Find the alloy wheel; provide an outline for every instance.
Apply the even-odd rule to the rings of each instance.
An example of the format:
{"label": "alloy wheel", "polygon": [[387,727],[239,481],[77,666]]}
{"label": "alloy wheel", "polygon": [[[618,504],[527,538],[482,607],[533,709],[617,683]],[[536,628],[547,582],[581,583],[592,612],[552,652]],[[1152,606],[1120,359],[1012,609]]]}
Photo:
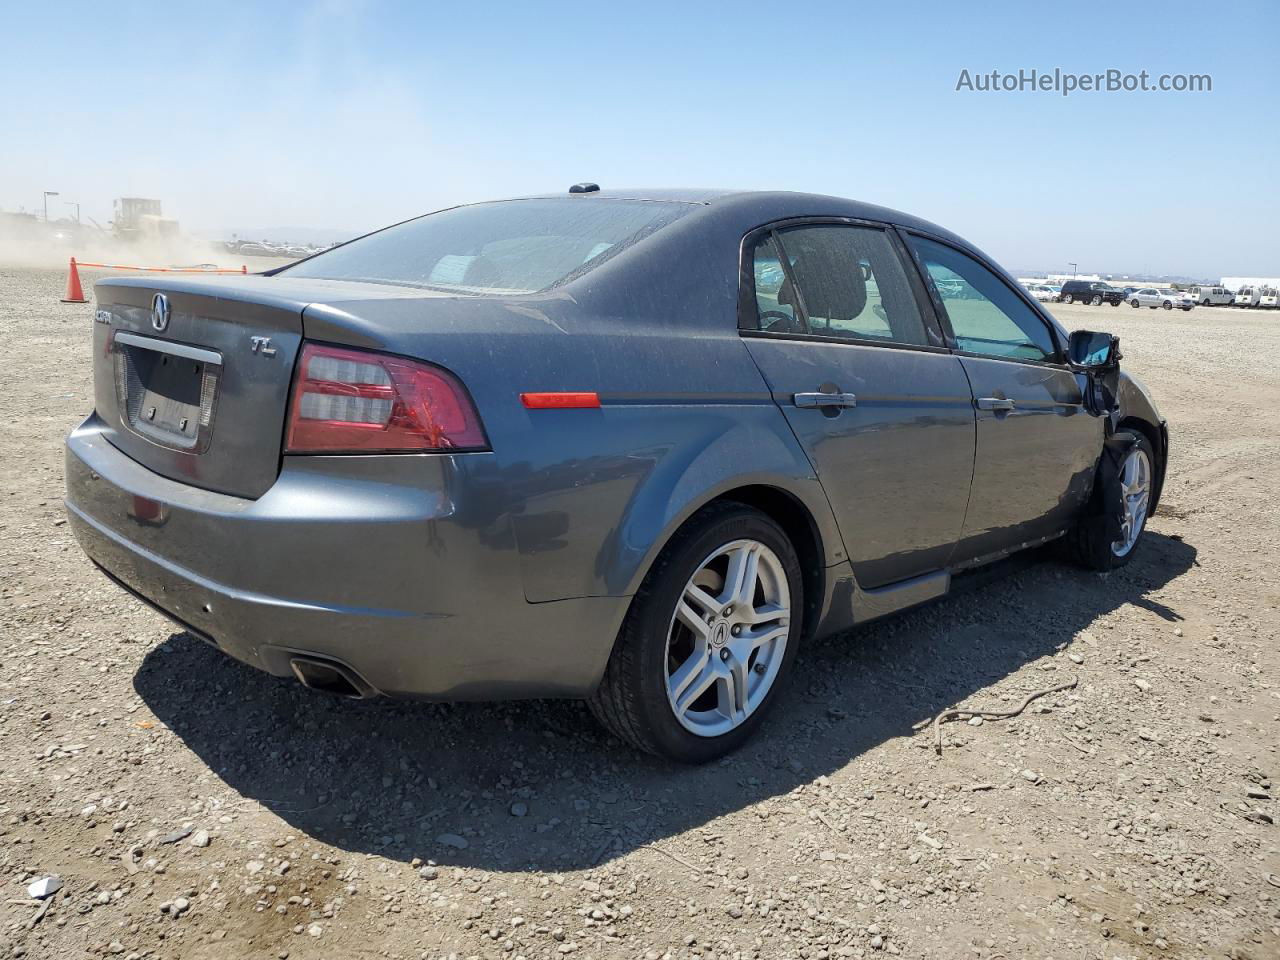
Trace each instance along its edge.
{"label": "alloy wheel", "polygon": [[1136,446],[1127,457],[1121,471],[1121,486],[1122,508],[1120,538],[1112,543],[1112,553],[1118,557],[1124,557],[1132,551],[1144,528],[1150,501],[1152,471],[1150,458],[1142,448]]}
{"label": "alloy wheel", "polygon": [[772,549],[757,540],[743,539],[725,544],[704,559],[687,582],[669,624],[665,659],[667,699],[678,722],[693,734],[706,737],[719,736],[743,724],[766,700],[783,662],[792,627],[790,591],[784,565]]}

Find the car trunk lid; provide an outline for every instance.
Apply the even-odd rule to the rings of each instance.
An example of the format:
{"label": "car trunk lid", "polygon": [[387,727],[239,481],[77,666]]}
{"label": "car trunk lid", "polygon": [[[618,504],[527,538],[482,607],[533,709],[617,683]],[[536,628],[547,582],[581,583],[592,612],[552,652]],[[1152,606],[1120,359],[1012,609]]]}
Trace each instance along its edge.
{"label": "car trunk lid", "polygon": [[166,280],[110,279],[96,284],[95,363],[95,404],[112,444],[155,472],[190,485],[244,497],[258,497],[270,487],[278,473],[281,439],[293,362],[301,339],[301,312],[305,304],[280,296],[253,295],[251,281],[220,285],[203,278]]}
{"label": "car trunk lid", "polygon": [[346,283],[338,284],[261,276],[213,278],[195,276],[176,278],[110,278],[96,284],[95,363],[95,406],[112,444],[156,473],[195,487],[248,498],[258,498],[270,488],[278,475],[292,373],[303,335],[302,314],[308,304],[329,294],[375,298],[405,295],[394,288]]}

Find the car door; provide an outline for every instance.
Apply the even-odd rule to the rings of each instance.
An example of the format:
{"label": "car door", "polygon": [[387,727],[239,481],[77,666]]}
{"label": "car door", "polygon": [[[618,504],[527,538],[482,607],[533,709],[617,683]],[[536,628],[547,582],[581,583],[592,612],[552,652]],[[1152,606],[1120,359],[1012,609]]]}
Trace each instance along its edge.
{"label": "car door", "polygon": [[934,294],[946,332],[967,375],[975,399],[977,439],[973,486],[961,540],[954,559],[956,565],[981,561],[1058,534],[1070,526],[1087,500],[1103,440],[1103,422],[1085,409],[1081,383],[1065,361],[1058,338],[1032,303],[992,269],[968,252],[933,238],[911,233],[907,240]]}
{"label": "car door", "polygon": [[935,318],[921,306],[929,304],[919,277],[909,270],[899,238],[883,225],[849,221],[803,221],[779,225],[750,235],[744,244],[740,325],[746,346],[811,461],[831,503],[855,577],[862,588],[872,588],[945,568],[961,533],[973,470],[975,417],[967,379],[958,359],[947,349]]}

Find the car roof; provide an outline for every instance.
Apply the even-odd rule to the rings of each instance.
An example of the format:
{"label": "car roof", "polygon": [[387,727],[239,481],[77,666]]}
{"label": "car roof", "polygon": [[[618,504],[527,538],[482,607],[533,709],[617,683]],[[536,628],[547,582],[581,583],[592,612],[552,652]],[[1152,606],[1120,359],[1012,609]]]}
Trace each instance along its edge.
{"label": "car roof", "polygon": [[724,197],[740,194],[745,191],[708,188],[620,188],[606,190],[600,189],[582,193],[567,193],[540,194],[510,199],[555,199],[568,198],[577,201],[583,201],[595,199],[620,199],[679,202],[699,204],[707,204]]}
{"label": "car roof", "polygon": [[613,200],[637,200],[679,202],[699,205],[721,214],[740,215],[743,220],[763,223],[792,217],[831,216],[886,222],[932,234],[972,247],[970,243],[935,223],[883,206],[836,196],[790,191],[742,190],[714,188],[618,188],[571,194],[567,192],[514,198],[510,199],[564,199],[576,202],[595,202]]}

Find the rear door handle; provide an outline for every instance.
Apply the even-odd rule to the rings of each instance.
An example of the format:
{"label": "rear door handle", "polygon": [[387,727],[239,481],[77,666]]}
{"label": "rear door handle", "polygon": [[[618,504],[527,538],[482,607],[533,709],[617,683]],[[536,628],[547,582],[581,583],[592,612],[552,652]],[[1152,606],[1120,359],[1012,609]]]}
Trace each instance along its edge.
{"label": "rear door handle", "polygon": [[976,403],[978,410],[995,411],[1002,411],[1006,412],[1015,409],[1016,404],[1013,400],[1002,398],[977,398]]}
{"label": "rear door handle", "polygon": [[828,407],[853,408],[857,406],[856,394],[850,393],[805,392],[793,394],[793,404],[799,408],[815,408]]}

